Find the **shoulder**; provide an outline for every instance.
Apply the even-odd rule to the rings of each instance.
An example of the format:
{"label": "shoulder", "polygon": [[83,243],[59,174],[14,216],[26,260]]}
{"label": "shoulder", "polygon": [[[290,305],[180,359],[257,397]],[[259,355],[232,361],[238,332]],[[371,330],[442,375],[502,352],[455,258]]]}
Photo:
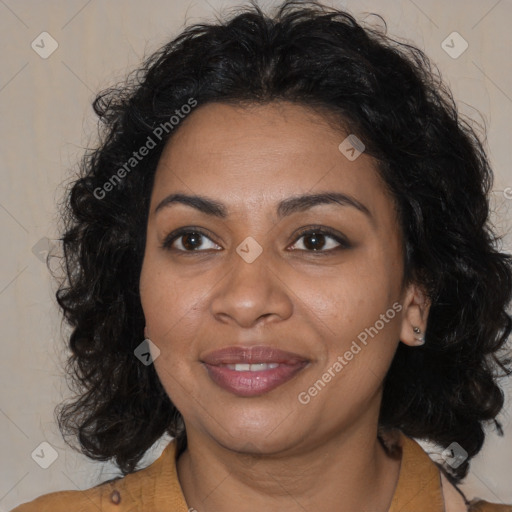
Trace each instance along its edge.
{"label": "shoulder", "polygon": [[115,502],[114,486],[113,483],[106,483],[96,487],[82,491],[64,491],[51,493],[41,496],[30,502],[20,505],[10,512],[63,512],[71,510],[76,512],[103,511],[115,510],[121,512]]}
{"label": "shoulder", "polygon": [[122,478],[112,480],[83,491],[65,491],[50,493],[39,497],[31,502],[20,505],[11,512],[76,512],[134,512],[140,510],[143,505],[145,510],[160,510],[182,512],[187,510],[177,477],[175,463],[175,444],[173,440],[165,448],[159,458],[146,468],[129,474]]}
{"label": "shoulder", "polygon": [[441,471],[441,476],[442,486],[446,512],[512,512],[512,505],[496,504],[479,499],[475,499],[469,502],[465,500],[463,493],[450,483]]}
{"label": "shoulder", "polygon": [[398,445],[402,452],[402,463],[398,483],[390,512],[396,512],[405,510],[413,503],[415,512],[430,512],[434,511],[453,512],[512,512],[512,505],[496,504],[477,499],[469,501],[459,489],[448,480],[440,466],[430,457],[416,440],[407,436],[400,431],[387,432],[383,439],[388,450],[393,451]]}
{"label": "shoulder", "polygon": [[487,502],[487,501],[477,499],[470,502],[469,512],[512,512],[512,505],[496,504]]}
{"label": "shoulder", "polygon": [[106,512],[125,512],[138,510],[137,505],[141,505],[141,488],[144,475],[148,468],[118,479],[107,482],[83,491],[64,491],[51,493],[41,496],[30,502],[21,505],[10,512],[70,512],[95,512],[99,511]]}

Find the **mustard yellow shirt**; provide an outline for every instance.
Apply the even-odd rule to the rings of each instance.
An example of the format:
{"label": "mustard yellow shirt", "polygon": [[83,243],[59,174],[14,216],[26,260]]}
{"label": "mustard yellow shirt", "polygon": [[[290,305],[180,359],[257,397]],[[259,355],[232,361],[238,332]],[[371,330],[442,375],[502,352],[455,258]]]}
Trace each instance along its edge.
{"label": "mustard yellow shirt", "polygon": [[[29,503],[20,505],[10,512],[176,512],[189,512],[177,475],[176,464],[176,444],[172,440],[165,448],[160,457],[146,468],[127,475],[114,481],[108,482],[83,491],[62,491],[44,495]],[[446,512],[464,510],[475,512],[512,512],[512,506],[492,504],[481,500],[473,501],[467,507],[453,486],[447,493],[447,483],[438,468],[417,442],[398,432],[397,444],[402,453],[399,477],[389,512]],[[447,506],[448,501],[452,502]]]}

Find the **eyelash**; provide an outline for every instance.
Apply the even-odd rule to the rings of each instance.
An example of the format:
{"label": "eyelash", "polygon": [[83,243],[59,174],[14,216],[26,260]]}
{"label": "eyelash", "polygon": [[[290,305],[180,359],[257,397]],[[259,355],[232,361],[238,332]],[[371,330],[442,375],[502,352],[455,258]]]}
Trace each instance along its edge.
{"label": "eyelash", "polygon": [[[326,250],[316,250],[298,249],[299,251],[322,255],[327,255],[335,251],[340,250],[347,249],[351,247],[348,241],[342,236],[332,231],[321,226],[310,226],[299,231],[292,245],[294,245],[303,237],[309,234],[323,235],[333,239],[340,244],[338,247]],[[188,251],[180,249],[176,249],[171,247],[174,241],[187,234],[198,234],[207,238],[214,243],[208,235],[202,229],[191,226],[177,229],[166,236],[161,246],[162,249],[188,254],[192,254],[204,252],[206,250],[196,250]]]}

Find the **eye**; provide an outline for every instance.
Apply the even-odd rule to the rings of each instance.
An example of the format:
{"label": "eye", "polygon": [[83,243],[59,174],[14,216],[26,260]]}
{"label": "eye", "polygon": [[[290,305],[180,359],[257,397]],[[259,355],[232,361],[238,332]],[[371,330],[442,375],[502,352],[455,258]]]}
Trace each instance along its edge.
{"label": "eye", "polygon": [[[219,246],[212,241],[202,230],[195,228],[181,228],[175,231],[174,231],[167,235],[162,245],[162,248],[170,250],[177,250],[183,252],[199,252],[210,249],[218,250]],[[206,240],[210,242],[211,246],[209,247],[205,247],[205,242]],[[173,247],[175,241],[178,242],[176,247]]]}
{"label": "eye", "polygon": [[[298,245],[294,250],[323,253],[349,248],[350,244],[342,235],[322,227],[310,227],[301,231],[293,246]],[[206,250],[220,250],[219,246],[212,241],[201,229],[192,227],[181,228],[172,232],[167,236],[162,244],[162,248],[169,250],[174,250],[182,252],[202,252]],[[301,239],[305,240],[299,243]],[[210,245],[208,248],[208,241]]]}
{"label": "eye", "polygon": [[[350,244],[348,242],[342,235],[335,233],[330,230],[320,227],[316,228],[312,227],[300,232],[298,237],[293,245],[300,245],[297,249],[309,252],[328,252],[340,249],[350,248]],[[303,241],[299,243],[300,239],[304,239]]]}

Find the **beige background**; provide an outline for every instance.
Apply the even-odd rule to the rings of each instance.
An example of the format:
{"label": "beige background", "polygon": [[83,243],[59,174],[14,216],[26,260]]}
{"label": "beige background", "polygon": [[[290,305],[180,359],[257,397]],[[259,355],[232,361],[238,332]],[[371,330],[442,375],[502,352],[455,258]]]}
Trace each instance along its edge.
{"label": "beige background", "polygon": [[[0,75],[0,160],[2,183],[0,198],[1,259],[0,284],[2,355],[0,362],[0,512],[47,492],[65,489],[83,489],[113,476],[113,466],[93,463],[66,447],[53,420],[53,408],[67,393],[61,366],[64,359],[63,340],[64,332],[54,298],[54,285],[41,258],[51,239],[58,238],[56,204],[62,197],[64,181],[70,178],[70,169],[96,134],[90,103],[95,92],[121,78],[147,54],[180,31],[184,25],[210,17],[214,7],[230,7],[239,3],[214,0],[155,0],[150,2],[102,0],[0,0],[0,39],[3,51]],[[488,126],[488,149],[496,172],[493,199],[496,209],[496,225],[503,231],[511,228],[512,180],[511,168],[512,69],[510,65],[512,4],[511,0],[384,0],[348,1],[331,4],[348,7],[359,19],[368,11],[383,14],[392,35],[408,39],[423,48],[435,61],[452,88],[462,111]],[[485,448],[473,464],[465,489],[470,497],[476,495],[492,501],[512,503],[512,432],[510,390],[507,409],[501,416],[507,434],[503,439],[490,432]],[[462,55],[455,60],[442,49],[441,42],[455,30],[470,44]],[[30,456],[43,440],[51,444],[59,458],[47,469],[40,468]],[[30,47],[44,30],[58,42],[58,49],[45,60]],[[167,440],[163,439],[146,457],[145,462],[153,460]],[[510,237],[506,237],[505,246],[511,249]]]}

